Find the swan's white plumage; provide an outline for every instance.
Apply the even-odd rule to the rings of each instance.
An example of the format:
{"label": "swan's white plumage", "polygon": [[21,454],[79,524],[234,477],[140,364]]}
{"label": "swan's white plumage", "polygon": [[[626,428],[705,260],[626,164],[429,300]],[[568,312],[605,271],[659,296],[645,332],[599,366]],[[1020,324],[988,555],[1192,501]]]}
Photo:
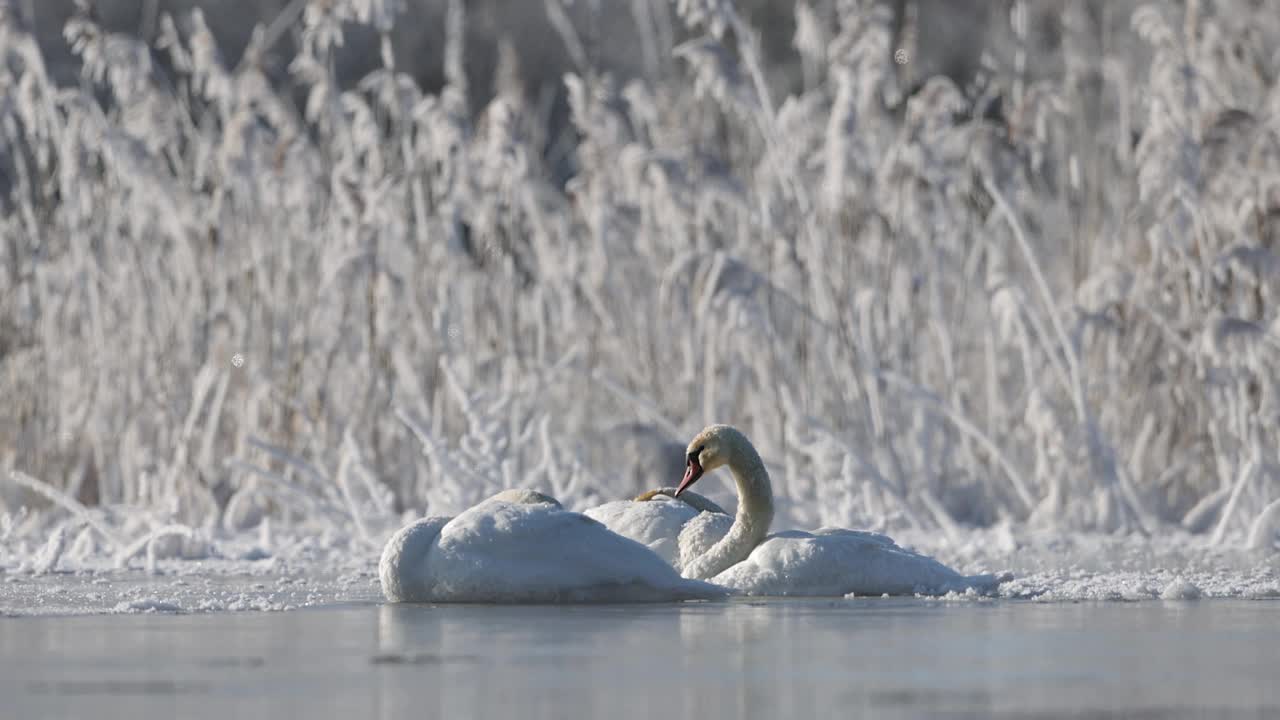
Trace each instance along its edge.
{"label": "swan's white plumage", "polygon": [[384,595],[392,602],[635,602],[720,597],[724,591],[706,583],[685,579],[650,550],[581,514],[566,511],[545,496],[513,494],[510,490],[476,505],[452,519],[435,517],[421,520],[398,531],[386,545],[379,567]]}
{"label": "swan's white plumage", "polygon": [[682,569],[690,565],[698,558],[703,556],[729,533],[734,521],[733,517],[724,513],[702,512],[689,520],[683,527],[678,538],[679,560],[677,567]]}
{"label": "swan's white plumage", "polygon": [[[586,510],[584,514],[602,523],[612,531],[646,546],[669,564],[679,569],[690,559],[703,553],[727,532],[732,523],[732,516],[712,510],[700,511],[696,505],[684,501],[687,492],[678,500],[668,494],[654,493],[647,500],[617,501]],[[707,508],[718,507],[699,496]]]}
{"label": "swan's white plumage", "polygon": [[611,531],[646,546],[669,565],[676,566],[679,560],[678,537],[684,525],[700,513],[692,507],[678,500],[656,499],[651,501],[633,501],[627,500],[611,502],[586,510],[585,515],[605,525]]}
{"label": "swan's white plumage", "polygon": [[874,533],[824,528],[812,533],[793,531],[766,535],[774,513],[771,484],[766,468],[744,434],[727,425],[712,425],[700,432],[688,446],[689,473],[681,487],[686,488],[705,473],[725,465],[730,469],[739,493],[738,514],[724,532],[711,512],[685,524],[678,544],[681,554],[679,565],[685,577],[704,579],[740,593],[755,595],[798,595],[802,596],[935,594],[964,590],[989,591],[1008,578],[989,575],[964,576],[933,559],[899,547],[888,537]]}
{"label": "swan's white plumage", "polygon": [[994,589],[1002,579],[992,575],[964,576],[931,558],[900,547],[889,538],[875,533],[836,529],[822,529],[813,533],[790,531],[772,535],[754,549],[747,559],[716,575],[711,582],[748,595],[782,595],[799,596],[944,594],[953,591],[962,592],[970,588],[980,592]]}

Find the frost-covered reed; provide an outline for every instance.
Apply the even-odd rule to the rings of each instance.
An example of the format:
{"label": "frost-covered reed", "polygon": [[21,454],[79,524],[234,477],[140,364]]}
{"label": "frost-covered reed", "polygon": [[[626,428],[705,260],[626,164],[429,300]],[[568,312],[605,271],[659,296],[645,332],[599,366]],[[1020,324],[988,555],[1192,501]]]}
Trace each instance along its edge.
{"label": "frost-covered reed", "polygon": [[[800,526],[912,527],[957,536],[968,526],[1010,525],[1160,535],[1184,529],[1213,542],[1273,547],[1280,527],[1280,327],[1274,298],[1280,261],[1280,15],[1257,3],[1014,2],[992,30],[991,47],[973,84],[915,74],[915,2],[902,23],[888,5],[864,0],[797,0],[793,59],[780,65],[746,15],[726,0],[630,3],[646,72],[625,78],[596,67],[583,8],[548,0],[544,10],[577,69],[563,78],[568,127],[521,78],[521,61],[507,45],[489,98],[475,93],[465,72],[468,3],[447,2],[443,86],[428,93],[396,61],[392,30],[409,4],[384,0],[300,0],[230,63],[200,13],[159,19],[151,43],[103,29],[86,0],[64,30],[83,67],[79,85],[58,86],[13,2],[0,2],[0,442],[3,528],[57,527],[39,567],[57,563],[69,531],[99,528],[109,552],[127,561],[167,537],[304,523],[328,527],[373,548],[404,513],[454,512],[505,486],[532,486],[578,508],[677,480],[680,444],[709,420],[739,424],[774,468],[783,513]],[[334,57],[353,26],[376,33],[381,66],[351,84],[339,80]],[[297,39],[284,87],[264,69],[284,32]]]}

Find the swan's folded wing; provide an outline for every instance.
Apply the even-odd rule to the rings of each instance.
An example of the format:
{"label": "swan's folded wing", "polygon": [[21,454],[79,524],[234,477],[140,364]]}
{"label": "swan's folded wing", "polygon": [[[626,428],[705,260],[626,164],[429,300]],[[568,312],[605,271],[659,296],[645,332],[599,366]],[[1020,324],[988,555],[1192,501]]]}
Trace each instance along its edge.
{"label": "swan's folded wing", "polygon": [[698,511],[689,505],[677,500],[654,500],[650,501],[622,501],[612,502],[587,510],[585,515],[604,524],[612,532],[644,545],[670,565],[675,566],[681,555],[678,539],[685,524],[698,515]]}
{"label": "swan's folded wing", "polygon": [[444,527],[431,554],[432,592],[434,601],[491,602],[587,602],[672,600],[722,596],[724,591],[708,584],[686,581],[653,552],[638,543],[609,531],[605,526],[585,516],[546,505],[515,505],[499,502],[485,502],[465,512]]}
{"label": "swan's folded wing", "polygon": [[839,528],[823,527],[814,532],[814,535],[852,538],[864,541],[877,543],[881,545],[892,547],[900,547],[892,539],[885,535],[869,531],[861,531]]}
{"label": "swan's folded wing", "polygon": [[792,532],[775,534],[757,547],[747,559],[712,579],[713,583],[752,595],[788,595],[811,596],[940,594],[972,588],[986,591],[1000,580],[991,576],[965,577],[932,558],[901,548],[883,535],[855,531],[824,529],[815,534]]}

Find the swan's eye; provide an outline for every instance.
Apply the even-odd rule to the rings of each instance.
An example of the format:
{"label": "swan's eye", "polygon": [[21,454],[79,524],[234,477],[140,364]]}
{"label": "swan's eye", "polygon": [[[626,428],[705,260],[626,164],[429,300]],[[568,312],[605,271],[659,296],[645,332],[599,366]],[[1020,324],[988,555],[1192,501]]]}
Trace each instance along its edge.
{"label": "swan's eye", "polygon": [[698,458],[701,453],[704,450],[705,446],[701,446],[696,449],[688,454],[687,459],[688,463],[698,463]]}

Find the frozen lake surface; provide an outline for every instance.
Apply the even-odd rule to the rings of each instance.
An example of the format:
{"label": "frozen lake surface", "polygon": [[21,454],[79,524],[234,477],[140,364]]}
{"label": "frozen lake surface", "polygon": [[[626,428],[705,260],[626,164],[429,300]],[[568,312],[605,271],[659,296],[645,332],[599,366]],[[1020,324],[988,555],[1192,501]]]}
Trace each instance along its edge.
{"label": "frozen lake surface", "polygon": [[1109,716],[1273,717],[1279,714],[1280,604],[1273,600],[1226,600],[1114,602],[942,601],[914,599],[767,600],[629,606],[426,606],[382,604],[370,598],[320,605],[294,612],[134,613],[111,615],[0,618],[0,690],[11,717],[237,717],[250,710],[257,716],[369,718],[396,717],[755,717],[872,716],[878,717]]}

